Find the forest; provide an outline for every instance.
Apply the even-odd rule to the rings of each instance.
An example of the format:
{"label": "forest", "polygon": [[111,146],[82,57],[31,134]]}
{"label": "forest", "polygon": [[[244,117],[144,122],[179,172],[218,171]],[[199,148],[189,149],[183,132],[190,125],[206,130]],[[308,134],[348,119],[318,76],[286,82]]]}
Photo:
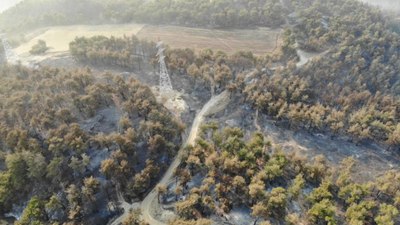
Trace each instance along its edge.
{"label": "forest", "polygon": [[[390,31],[386,26],[385,21],[380,12],[352,1],[343,1],[342,7],[337,6],[337,1],[332,1],[330,5],[325,5],[314,4],[303,10],[306,18],[315,15],[319,17],[320,23],[317,18],[303,19],[293,30],[297,40],[303,40],[304,48],[320,46],[318,50],[329,48],[329,53],[324,56],[310,62],[300,69],[290,65],[286,68],[281,70],[276,70],[272,76],[262,76],[261,81],[256,84],[245,87],[249,99],[263,111],[272,116],[289,120],[294,127],[302,127],[313,130],[329,130],[335,134],[347,133],[356,141],[371,140],[385,142],[396,150],[399,145],[400,91],[399,66],[399,35]],[[335,14],[329,15],[326,10],[330,7],[336,7]],[[325,28],[324,21],[329,21],[329,26]],[[298,5],[305,6],[306,2],[299,2]],[[270,99],[275,99],[271,104]]]}
{"label": "forest", "polygon": [[[396,150],[400,145],[400,110],[399,88],[400,82],[397,72],[399,63],[398,50],[393,49],[393,54],[382,46],[382,52],[391,56],[392,63],[383,61],[384,56],[374,55],[374,49],[371,49],[369,66],[363,56],[349,51],[360,49],[366,54],[368,48],[359,46],[334,48],[327,56],[312,61],[302,68],[297,68],[295,63],[298,58],[295,49],[295,37],[297,33],[287,30],[283,35],[284,42],[278,51],[264,57],[256,57],[250,52],[238,52],[232,55],[228,55],[220,51],[215,53],[211,50],[207,49],[197,53],[189,49],[166,49],[166,62],[171,73],[180,76],[189,76],[195,86],[205,86],[220,92],[226,89],[233,93],[240,93],[247,102],[279,123],[292,129],[305,129],[311,132],[326,132],[332,136],[348,136],[356,143],[368,141],[373,141],[385,144],[391,149]],[[133,70],[140,69],[140,65],[147,62],[156,67],[157,60],[154,49],[148,47],[149,43],[138,41],[136,37],[112,38],[100,37],[78,38],[70,44],[71,53],[77,60],[88,63],[122,67]],[[255,72],[257,81],[249,83],[246,79],[247,72],[253,68],[267,68],[263,71]],[[287,66],[273,70],[271,64],[283,63]],[[384,38],[399,38],[393,34],[388,34]],[[364,62],[364,68],[360,68],[359,62]],[[360,46],[367,43],[358,41]],[[344,56],[339,55],[342,50]],[[355,57],[346,57],[347,54]],[[387,69],[380,72],[383,68]]]}
{"label": "forest", "polygon": [[77,37],[74,41],[70,43],[70,50],[71,54],[76,60],[93,65],[99,65],[116,66],[133,70],[141,70],[141,65],[148,64],[149,59],[156,59],[157,50],[155,43],[144,40],[140,40],[135,36],[119,38],[100,36],[96,36],[91,38]]}
{"label": "forest", "polygon": [[[274,26],[276,27],[285,23],[285,15],[284,10],[278,0],[270,0],[254,1],[242,0],[233,2],[229,0],[207,1],[208,0],[172,1],[168,0],[154,1],[136,0],[132,1],[124,0],[115,1],[107,0],[43,0],[39,2],[32,0],[25,0],[17,5],[13,8],[0,15],[0,26],[7,31],[20,31],[45,26],[80,24],[123,23],[132,22],[162,24],[176,24],[190,26],[200,26],[225,28],[234,27],[263,26]],[[16,21],[22,21],[18,26],[14,26]]]}
{"label": "forest", "polygon": [[[175,120],[163,106],[157,103],[150,89],[135,80],[125,80],[118,76],[107,74],[100,78],[87,69],[72,71],[49,68],[33,70],[19,66],[2,66],[0,73],[0,169],[0,214],[11,211],[13,206],[28,203],[17,224],[48,224],[49,222],[57,224],[67,223],[100,224],[107,222],[109,217],[117,213],[115,203],[117,191],[121,191],[127,199],[140,199],[160,176],[159,172],[165,168],[180,146],[183,125]],[[114,117],[108,112],[115,112]]]}
{"label": "forest", "polygon": [[227,28],[236,27],[272,26],[276,27],[285,23],[285,12],[278,0],[267,0],[257,1],[241,0],[237,1],[223,0],[214,1],[202,0],[179,1],[163,0],[152,1],[140,0],[131,1],[125,0],[112,1],[108,0],[43,0],[39,1],[33,0],[26,0],[0,15],[0,27],[8,32],[19,32],[45,26],[80,24],[126,23],[130,22],[164,24],[176,24],[188,26],[197,26]]}
{"label": "forest", "polygon": [[[307,19],[334,13],[338,7],[351,5],[365,8],[367,5],[353,0],[341,0],[337,1],[327,0],[312,1],[276,0],[238,0],[234,1],[226,0],[217,0],[213,1],[201,0],[174,1],[170,0],[153,0],[149,1],[143,0],[120,0],[116,1],[106,0],[25,0],[0,15],[0,27],[7,32],[18,32],[30,30],[41,27],[48,26],[82,24],[94,24],[127,23],[131,22],[151,24],[172,24],[195,27],[224,28],[277,27],[287,24],[288,19],[299,13],[299,7],[304,9],[315,3],[325,9],[321,12],[313,15]],[[395,18],[388,17],[390,22]]]}
{"label": "forest", "polygon": [[[308,13],[308,20],[319,17],[326,17],[336,11],[332,9],[351,6],[364,8],[368,5],[352,0],[341,0],[337,1],[327,0],[312,1],[276,0],[238,0],[234,1],[226,0],[218,0],[214,1],[202,0],[175,1],[169,0],[136,0],[132,1],[124,0],[113,1],[109,0],[24,0],[12,8],[0,14],[0,28],[7,33],[19,33],[34,30],[32,29],[48,26],[86,24],[116,24],[133,22],[151,24],[170,24],[195,27],[224,28],[275,27],[287,25],[290,19],[301,14]],[[313,4],[325,8],[316,14],[311,14]],[[395,18],[387,17],[394,30],[399,25],[393,21]],[[319,24],[315,22],[314,26]]]}
{"label": "forest", "polygon": [[[184,146],[184,130],[191,125],[182,123],[158,101],[149,86],[126,76],[95,72],[88,67],[119,69],[144,75],[159,70],[156,43],[127,35],[123,37],[77,37],[70,45],[70,56],[76,63],[87,67],[71,70],[42,66],[33,69],[18,65],[0,64],[0,215],[23,209],[17,224],[105,224],[122,213],[118,208],[120,195],[130,203],[142,201],[152,189],[156,189],[158,204],[172,206],[177,217],[170,225],[211,225],[213,219],[219,221],[239,206],[247,208],[254,225],[284,224],[291,225],[305,224],[328,225],[342,224],[393,225],[400,223],[400,175],[397,169],[374,175],[368,180],[358,180],[354,168],[358,161],[350,156],[334,168],[322,155],[309,159],[295,153],[289,153],[267,139],[268,133],[254,132],[256,128],[223,126],[225,121],[216,121],[203,124],[194,145]],[[282,27],[279,44],[274,52],[259,56],[243,51],[229,54],[211,49],[198,50],[165,48],[166,63],[172,79],[188,79],[193,89],[210,91],[211,96],[227,91],[233,102],[263,116],[278,126],[291,130],[326,135],[333,139],[344,139],[360,145],[376,144],[396,154],[400,149],[400,34],[395,32],[392,20],[377,9],[355,0],[186,0],[129,1],[93,0],[26,0],[0,15],[0,27],[8,32],[18,32],[53,25],[143,22],[151,24],[171,24],[206,28]],[[180,149],[184,154],[170,186],[156,185]],[[122,225],[145,225],[140,210],[131,211]],[[311,52],[318,55],[300,66],[301,51]],[[44,42],[38,42],[38,55],[48,48]]]}
{"label": "forest", "polygon": [[[263,134],[256,132],[247,140],[242,129],[233,127],[219,128],[217,122],[212,122],[204,125],[195,145],[186,147],[185,156],[176,172],[175,188],[170,188],[168,192],[161,188],[159,192],[161,201],[165,201],[170,196],[176,196],[176,211],[180,218],[170,224],[184,224],[182,220],[200,219],[201,222],[188,224],[211,224],[211,221],[203,221],[199,218],[208,218],[213,215],[223,215],[230,212],[233,208],[246,206],[251,209],[251,215],[253,219],[249,224],[259,224],[263,225],[276,224],[296,225],[301,224],[346,224],[353,225],[362,224],[393,225],[398,223],[400,197],[399,193],[400,185],[400,174],[395,171],[389,171],[383,176],[369,182],[358,182],[352,178],[353,169],[355,162],[353,158],[348,158],[342,161],[338,169],[330,167],[323,156],[318,156],[309,161],[295,153],[291,154],[284,153],[280,147],[272,144],[264,138]],[[193,180],[201,178],[199,182],[193,185]],[[178,201],[182,195],[187,196],[182,200]]]}

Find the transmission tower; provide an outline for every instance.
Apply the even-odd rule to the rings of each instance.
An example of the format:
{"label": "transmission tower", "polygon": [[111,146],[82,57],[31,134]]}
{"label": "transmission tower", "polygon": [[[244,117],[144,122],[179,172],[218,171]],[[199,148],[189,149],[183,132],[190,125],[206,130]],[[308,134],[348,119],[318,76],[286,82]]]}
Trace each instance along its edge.
{"label": "transmission tower", "polygon": [[165,62],[164,49],[162,41],[157,44],[158,51],[157,56],[159,57],[160,71],[160,82],[159,86],[160,94],[162,95],[166,93],[170,92],[173,90],[170,78],[168,72],[167,67]]}

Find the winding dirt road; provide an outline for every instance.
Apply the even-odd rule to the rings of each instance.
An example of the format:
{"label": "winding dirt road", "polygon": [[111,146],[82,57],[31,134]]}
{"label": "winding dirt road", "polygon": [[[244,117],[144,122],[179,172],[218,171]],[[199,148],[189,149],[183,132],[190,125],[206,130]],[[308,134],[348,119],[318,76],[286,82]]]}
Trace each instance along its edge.
{"label": "winding dirt road", "polygon": [[[225,91],[220,94],[212,97],[203,107],[199,113],[196,116],[191,127],[190,132],[183,146],[190,145],[194,144],[194,143],[199,131],[199,129],[204,120],[206,116],[214,114],[222,110],[226,107],[229,102],[229,91]],[[157,198],[157,192],[155,188],[145,197],[140,206],[142,213],[143,219],[147,222],[152,225],[165,225],[165,223],[156,219],[153,215],[154,209],[158,203],[156,200]],[[169,182],[173,177],[173,173],[175,169],[179,166],[183,154],[182,147],[176,157],[158,184],[167,186]],[[124,213],[119,217],[114,220],[110,225],[118,225],[126,218],[129,213],[129,209],[139,208],[139,203],[135,203],[131,205],[127,203],[123,199],[121,194],[119,192],[118,198],[120,205],[124,210]]]}
{"label": "winding dirt road", "polygon": [[[206,116],[216,113],[224,109],[228,103],[229,94],[226,90],[220,94],[211,98],[203,107],[201,111],[197,114],[193,122],[191,129],[184,146],[194,144],[196,138],[198,134],[199,129]],[[153,202],[156,202],[157,194],[156,189],[153,189],[146,197],[143,201],[141,207],[142,211],[143,219],[152,225],[164,225],[166,224],[156,219],[152,216],[153,207],[152,209]],[[169,181],[172,179],[174,170],[179,166],[183,152],[181,149],[176,157],[159,183],[161,185],[167,186]]]}

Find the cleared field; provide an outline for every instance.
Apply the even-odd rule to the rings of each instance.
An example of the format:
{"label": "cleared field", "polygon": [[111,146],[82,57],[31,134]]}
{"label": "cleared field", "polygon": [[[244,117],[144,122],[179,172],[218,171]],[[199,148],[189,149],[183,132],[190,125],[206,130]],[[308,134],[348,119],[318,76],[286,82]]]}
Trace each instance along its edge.
{"label": "cleared field", "polygon": [[273,29],[263,28],[239,30],[226,30],[206,29],[192,28],[173,26],[155,26],[147,25],[136,35],[140,38],[156,41],[162,40],[165,43],[174,48],[191,48],[197,50],[208,48],[215,50],[221,50],[229,53],[233,53],[240,50],[251,51],[257,55],[262,55],[275,49],[280,32],[281,34],[281,29]]}
{"label": "cleared field", "polygon": [[139,24],[126,24],[122,25],[111,25],[89,26],[68,26],[52,27],[39,30],[27,36],[30,40],[20,46],[15,50],[18,55],[27,55],[31,49],[33,45],[37,43],[38,40],[42,40],[46,41],[47,45],[50,49],[48,53],[56,53],[65,52],[69,50],[69,43],[74,40],[78,36],[82,36],[89,37],[99,35],[120,37],[126,35],[130,35],[135,34],[143,28],[143,25]]}
{"label": "cleared field", "polygon": [[[14,50],[24,61],[40,61],[44,58],[52,57],[61,53],[66,53],[69,49],[69,43],[79,36],[91,37],[96,35],[113,36],[118,37],[135,34],[140,38],[155,41],[161,40],[165,43],[174,48],[190,48],[196,50],[209,48],[215,50],[221,50],[229,53],[233,53],[240,50],[247,51],[251,51],[257,55],[262,55],[275,49],[281,29],[273,29],[263,28],[239,30],[223,30],[209,29],[191,28],[175,26],[156,26],[137,24],[127,24],[123,25],[78,26],[66,26],[43,28],[25,36],[28,41]],[[44,40],[50,49],[45,55],[39,56],[32,56],[28,53],[38,40]]]}

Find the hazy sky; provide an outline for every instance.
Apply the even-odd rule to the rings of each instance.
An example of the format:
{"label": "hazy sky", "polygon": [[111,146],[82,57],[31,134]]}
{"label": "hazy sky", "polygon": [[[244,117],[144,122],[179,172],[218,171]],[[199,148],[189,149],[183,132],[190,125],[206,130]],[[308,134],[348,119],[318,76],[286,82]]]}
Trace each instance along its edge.
{"label": "hazy sky", "polygon": [[0,0],[0,12],[1,12],[5,10],[19,2],[23,0]]}
{"label": "hazy sky", "polygon": [[[360,0],[362,1],[374,4],[374,5],[378,5],[385,9],[400,11],[400,0]],[[0,12],[1,12],[23,0],[0,0]]]}

